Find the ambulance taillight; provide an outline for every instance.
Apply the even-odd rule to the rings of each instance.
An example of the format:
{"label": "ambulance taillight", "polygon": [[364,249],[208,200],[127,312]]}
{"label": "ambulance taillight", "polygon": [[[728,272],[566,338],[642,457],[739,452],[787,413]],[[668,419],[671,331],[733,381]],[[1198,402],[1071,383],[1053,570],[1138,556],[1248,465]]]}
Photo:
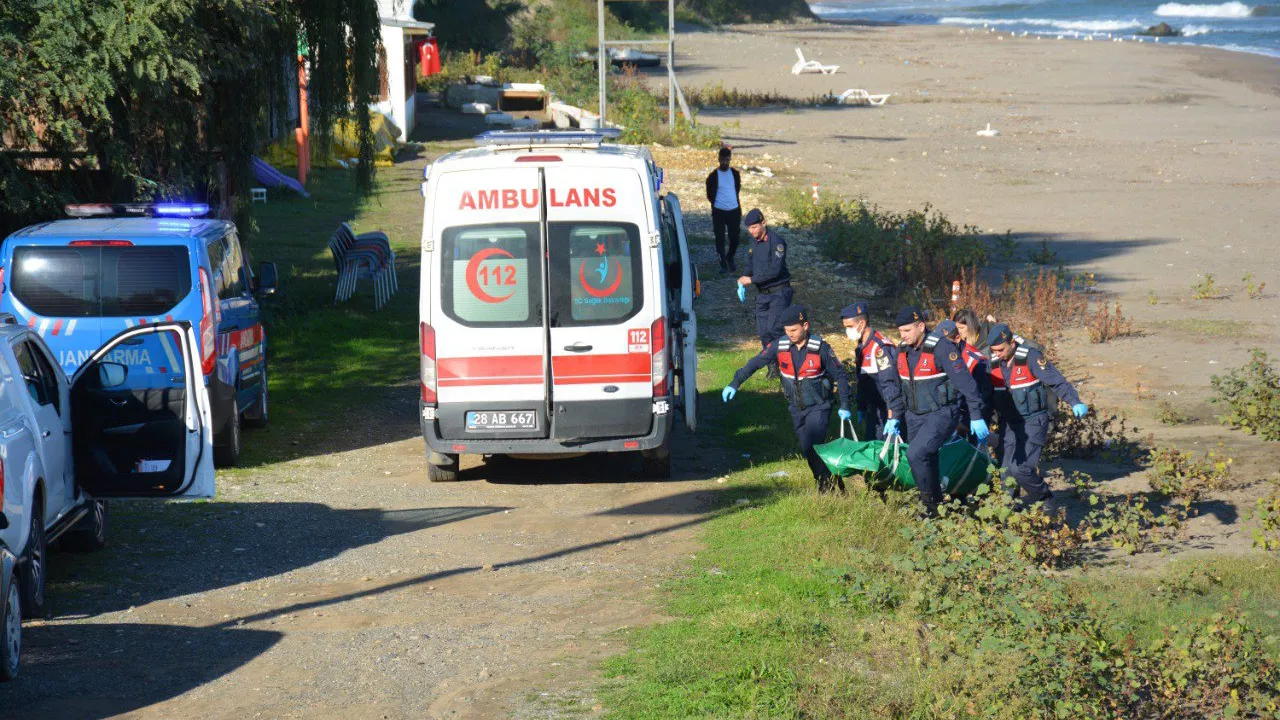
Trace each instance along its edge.
{"label": "ambulance taillight", "polygon": [[199,271],[199,277],[202,307],[202,314],[200,322],[200,336],[202,363],[202,373],[207,376],[214,372],[216,365],[216,330],[214,312],[214,304],[210,280],[206,270],[202,267]]}
{"label": "ambulance taillight", "polygon": [[667,378],[670,365],[666,347],[665,324],[665,317],[660,317],[652,323],[650,336],[651,344],[651,359],[653,396],[658,397],[668,395],[668,383]]}
{"label": "ambulance taillight", "polygon": [[424,322],[420,324],[420,344],[421,348],[420,369],[421,398],[423,403],[434,406],[437,401],[437,370],[435,332],[431,326]]}

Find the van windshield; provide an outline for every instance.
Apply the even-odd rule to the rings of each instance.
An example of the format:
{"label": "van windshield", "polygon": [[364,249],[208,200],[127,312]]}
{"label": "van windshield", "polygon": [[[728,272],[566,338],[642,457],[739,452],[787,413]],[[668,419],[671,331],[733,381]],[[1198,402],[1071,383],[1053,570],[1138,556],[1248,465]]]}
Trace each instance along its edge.
{"label": "van windshield", "polygon": [[643,305],[643,293],[641,247],[638,228],[635,224],[599,222],[552,222],[548,224],[550,245],[551,287],[551,326],[568,327],[613,324],[635,315]]}
{"label": "van windshield", "polygon": [[57,317],[141,317],[166,314],[191,291],[191,274],[188,249],[182,246],[80,247],[52,247],[31,246],[14,248],[11,282],[14,297],[39,315]]}

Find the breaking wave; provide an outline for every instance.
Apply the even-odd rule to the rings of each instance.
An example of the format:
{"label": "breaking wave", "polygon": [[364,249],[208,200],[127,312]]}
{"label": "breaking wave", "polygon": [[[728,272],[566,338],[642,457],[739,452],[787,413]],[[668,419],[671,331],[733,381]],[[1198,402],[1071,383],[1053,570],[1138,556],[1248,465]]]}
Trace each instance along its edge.
{"label": "breaking wave", "polygon": [[1017,19],[1005,18],[986,19],[962,17],[945,17],[938,20],[942,24],[977,26],[992,25],[990,26],[1014,25],[1051,28],[1055,30],[1089,32],[1114,32],[1134,29],[1145,28],[1144,24],[1136,20],[1106,20],[1090,21],[1054,20],[1039,18],[1021,18]]}
{"label": "breaking wave", "polygon": [[1163,17],[1231,18],[1245,18],[1253,15],[1255,8],[1236,1],[1213,5],[1204,5],[1173,3],[1166,3],[1159,6],[1155,11],[1155,15]]}

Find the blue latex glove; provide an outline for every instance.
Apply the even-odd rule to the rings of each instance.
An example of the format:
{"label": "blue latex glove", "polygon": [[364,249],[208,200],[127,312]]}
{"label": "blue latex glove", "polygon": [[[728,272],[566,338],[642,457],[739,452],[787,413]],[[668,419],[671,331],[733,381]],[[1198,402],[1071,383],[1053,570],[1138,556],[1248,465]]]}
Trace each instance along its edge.
{"label": "blue latex glove", "polygon": [[744,285],[739,284],[737,287],[737,296],[740,302],[745,302],[746,290]]}
{"label": "blue latex glove", "polygon": [[848,410],[843,408],[838,410],[838,415],[841,421],[849,421],[852,417],[852,413]]}
{"label": "blue latex glove", "polygon": [[990,433],[987,425],[983,419],[975,419],[970,422],[970,431],[980,442],[986,440]]}
{"label": "blue latex glove", "polygon": [[885,437],[898,436],[900,435],[899,420],[895,418],[888,419],[884,426],[884,433]]}
{"label": "blue latex glove", "polygon": [[1077,418],[1083,418],[1088,412],[1088,406],[1083,403],[1077,403],[1072,408],[1073,415]]}
{"label": "blue latex glove", "polygon": [[733,399],[736,394],[736,389],[731,386],[726,386],[722,392],[722,401],[727,403],[729,401]]}

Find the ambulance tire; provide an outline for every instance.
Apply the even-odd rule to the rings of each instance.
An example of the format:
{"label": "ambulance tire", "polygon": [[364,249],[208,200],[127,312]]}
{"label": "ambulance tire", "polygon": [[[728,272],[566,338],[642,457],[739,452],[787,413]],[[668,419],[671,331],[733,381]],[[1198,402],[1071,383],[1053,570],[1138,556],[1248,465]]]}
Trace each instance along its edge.
{"label": "ambulance tire", "polygon": [[70,552],[82,553],[95,552],[104,549],[107,543],[107,502],[103,500],[91,500],[89,507],[89,512],[59,539],[59,547]]}
{"label": "ambulance tire", "polygon": [[641,452],[641,473],[643,477],[651,479],[667,479],[671,477],[672,471],[670,448],[670,441],[669,436],[659,447]]}
{"label": "ambulance tire", "polygon": [[446,482],[457,482],[459,478],[459,455],[440,455],[449,461],[446,464],[438,465],[428,460],[428,480],[433,483]]}
{"label": "ambulance tire", "polygon": [[214,462],[217,467],[234,467],[238,462],[241,450],[241,417],[237,399],[233,398],[231,402],[231,409],[229,418],[221,438],[215,436],[214,447]]}

